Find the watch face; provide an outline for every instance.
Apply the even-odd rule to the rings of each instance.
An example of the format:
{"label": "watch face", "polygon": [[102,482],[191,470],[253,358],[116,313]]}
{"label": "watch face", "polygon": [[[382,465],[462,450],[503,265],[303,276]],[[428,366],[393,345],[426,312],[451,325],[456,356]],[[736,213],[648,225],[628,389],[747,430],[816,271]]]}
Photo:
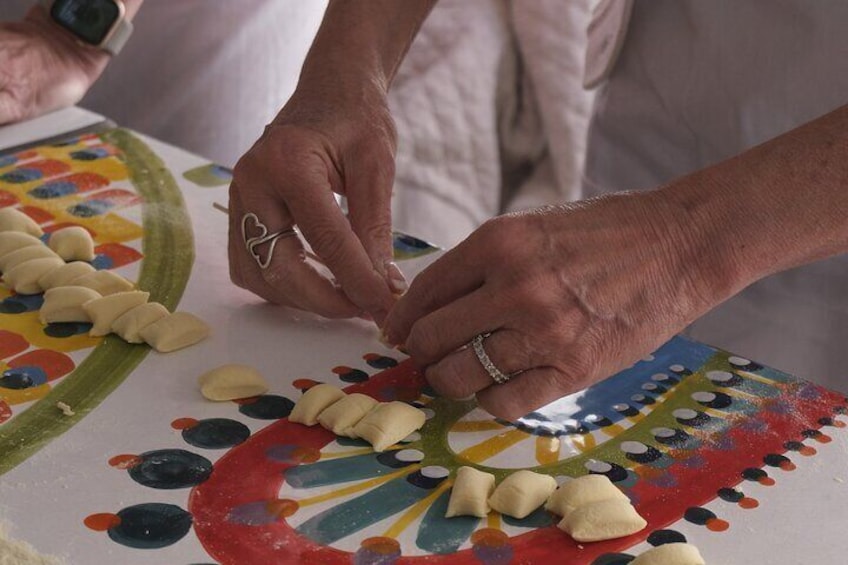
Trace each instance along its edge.
{"label": "watch face", "polygon": [[121,14],[120,8],[115,0],[56,0],[51,10],[51,16],[55,21],[73,33],[83,41],[93,45],[100,45],[107,36]]}

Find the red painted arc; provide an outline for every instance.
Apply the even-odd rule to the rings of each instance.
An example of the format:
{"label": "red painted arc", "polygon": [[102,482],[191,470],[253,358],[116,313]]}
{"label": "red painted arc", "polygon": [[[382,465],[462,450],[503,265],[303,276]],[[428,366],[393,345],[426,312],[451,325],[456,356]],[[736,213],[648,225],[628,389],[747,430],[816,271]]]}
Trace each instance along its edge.
{"label": "red painted arc", "polygon": [[[275,500],[284,482],[284,470],[295,464],[272,460],[265,455],[269,448],[285,444],[321,449],[336,438],[333,434],[319,427],[307,428],[284,419],[272,424],[229,452],[215,464],[215,470],[210,479],[193,489],[189,501],[189,510],[193,516],[197,536],[208,553],[222,565],[253,563],[297,564],[302,563],[351,564],[351,553],[318,544],[299,534],[282,518],[269,525],[251,526],[227,522],[227,516],[233,508],[252,502]],[[793,410],[781,414],[768,412],[756,415],[765,424],[744,430],[738,425],[728,433],[735,445],[745,445],[745,451],[702,449],[696,453],[703,465],[687,467],[684,460],[669,467],[667,471],[675,474],[676,486],[661,487],[639,480],[632,490],[638,511],[649,523],[642,532],[626,538],[578,546],[572,539],[554,526],[530,531],[510,539],[514,553],[524,563],[549,563],[553,554],[561,562],[577,565],[587,565],[603,554],[623,551],[644,540],[649,533],[679,520],[688,507],[701,506],[714,499],[719,488],[737,485],[745,468],[762,466],[766,454],[784,452],[783,442],[799,437],[803,430],[820,427],[817,420],[830,412],[831,407],[842,403],[842,397],[821,388],[821,397],[809,401],[787,391],[786,401],[793,404]],[[408,361],[373,376],[366,382],[348,386],[346,392],[361,392],[385,400],[385,389],[397,387],[421,389],[425,382]],[[449,555],[403,556],[396,561],[398,565],[436,564],[441,565],[478,565],[479,561],[469,549]]]}

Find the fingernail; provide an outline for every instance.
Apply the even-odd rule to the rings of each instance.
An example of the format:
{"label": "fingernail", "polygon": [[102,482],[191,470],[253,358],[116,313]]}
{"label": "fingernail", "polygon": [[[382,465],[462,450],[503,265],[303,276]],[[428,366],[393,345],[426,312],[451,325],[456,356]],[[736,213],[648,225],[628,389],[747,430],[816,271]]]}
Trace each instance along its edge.
{"label": "fingernail", "polygon": [[395,263],[391,261],[386,261],[384,265],[388,282],[394,294],[398,295],[402,295],[408,290],[409,286],[403,274]]}

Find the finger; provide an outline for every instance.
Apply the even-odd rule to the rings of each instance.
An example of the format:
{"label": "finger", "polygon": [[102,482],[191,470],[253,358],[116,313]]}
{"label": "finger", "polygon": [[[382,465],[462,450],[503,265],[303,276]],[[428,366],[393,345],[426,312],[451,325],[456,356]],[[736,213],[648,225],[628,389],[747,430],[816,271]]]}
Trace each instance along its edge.
{"label": "finger", "polygon": [[[494,384],[493,378],[485,368],[471,345],[449,355],[437,363],[426,368],[424,374],[426,379],[437,392],[449,398],[460,399],[479,392]],[[483,349],[496,368],[506,375],[528,370],[544,364],[542,360],[533,356],[521,332],[510,330],[501,330],[493,333],[483,340]]]}
{"label": "finger", "polygon": [[0,125],[2,125],[19,121],[25,118],[26,114],[23,108],[17,98],[9,92],[4,90],[0,90]]}
{"label": "finger", "polygon": [[408,290],[397,302],[387,316],[383,331],[390,343],[398,344],[406,341],[414,324],[425,316],[471,292],[484,284],[485,272],[482,266],[482,254],[476,253],[473,245],[468,245],[467,240],[455,248],[449,251],[419,274],[413,281]]}
{"label": "finger", "polygon": [[514,376],[506,383],[487,387],[476,394],[478,404],[492,415],[508,420],[513,421],[583,387],[576,385],[578,381],[569,377],[553,367],[538,367]]}
{"label": "finger", "polygon": [[408,337],[404,340],[405,348],[419,366],[426,366],[439,361],[469,343],[476,335],[491,333],[501,328],[505,321],[503,311],[497,307],[498,298],[490,291],[490,287],[485,285],[435,311],[428,314],[414,323]]}

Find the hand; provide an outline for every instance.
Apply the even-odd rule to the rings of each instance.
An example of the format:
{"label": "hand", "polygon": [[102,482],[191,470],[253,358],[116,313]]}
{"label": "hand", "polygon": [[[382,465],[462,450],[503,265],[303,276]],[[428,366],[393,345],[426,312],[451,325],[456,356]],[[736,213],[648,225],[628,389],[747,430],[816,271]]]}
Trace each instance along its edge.
{"label": "hand", "polygon": [[[392,243],[390,202],[394,175],[395,129],[386,104],[385,93],[377,88],[350,99],[335,88],[309,90],[303,84],[259,140],[238,162],[230,189],[230,225],[229,246],[230,274],[234,283],[274,303],[315,312],[331,319],[368,314],[380,324],[394,301],[394,294],[406,289],[405,279],[392,260]],[[272,234],[296,226],[330,273],[311,263],[299,237],[279,238],[267,268],[263,270],[246,249],[242,227],[243,215],[254,212]],[[347,196],[349,216],[345,217],[333,194]],[[261,254],[270,252],[269,245],[256,249]]]}
{"label": "hand", "polygon": [[74,104],[79,101],[105,68],[109,60],[109,55],[101,50],[81,45],[69,34],[50,22],[46,13],[41,7],[34,7],[23,22],[0,22],[0,124],[23,120]]}
{"label": "hand", "polygon": [[[672,205],[662,192],[625,194],[493,219],[419,275],[388,316],[384,330],[391,343],[403,343],[434,389],[444,396],[459,399],[475,393],[480,405],[494,415],[512,420],[627,367],[656,348],[713,305],[730,295],[732,285],[725,285],[712,257],[720,257],[710,238],[702,237],[691,214]],[[487,334],[483,347],[497,368],[513,377],[505,384],[495,385],[468,344],[477,334]]]}

